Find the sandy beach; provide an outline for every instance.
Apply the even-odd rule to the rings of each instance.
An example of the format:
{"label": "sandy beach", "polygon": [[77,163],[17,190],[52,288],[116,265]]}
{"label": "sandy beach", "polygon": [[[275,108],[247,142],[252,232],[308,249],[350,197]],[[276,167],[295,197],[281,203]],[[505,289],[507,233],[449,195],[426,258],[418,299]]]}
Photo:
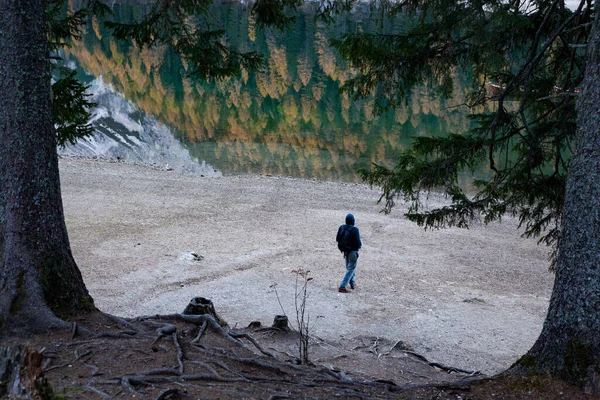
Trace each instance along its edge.
{"label": "sandy beach", "polygon": [[[424,230],[404,218],[405,205],[400,202],[391,215],[380,214],[379,191],[364,185],[259,176],[205,178],[134,165],[65,158],[60,160],[61,180],[66,219],[73,253],[99,309],[121,316],[180,312],[193,296],[212,298],[220,315],[232,326],[245,326],[255,319],[269,326],[276,314],[282,314],[280,302],[288,316],[295,314],[294,301],[295,269],[310,269],[308,309],[314,335],[332,341],[364,335],[404,341],[431,360],[466,369],[478,370],[490,374],[504,369],[530,348],[542,328],[554,276],[548,272],[548,248],[536,245],[536,239],[522,239],[515,219],[505,217],[501,224],[476,224],[469,229]],[[336,290],[344,270],[344,259],[336,247],[335,235],[347,212],[354,213],[363,243],[357,270],[357,289],[345,295]],[[444,198],[432,196],[431,204],[440,204]]]}

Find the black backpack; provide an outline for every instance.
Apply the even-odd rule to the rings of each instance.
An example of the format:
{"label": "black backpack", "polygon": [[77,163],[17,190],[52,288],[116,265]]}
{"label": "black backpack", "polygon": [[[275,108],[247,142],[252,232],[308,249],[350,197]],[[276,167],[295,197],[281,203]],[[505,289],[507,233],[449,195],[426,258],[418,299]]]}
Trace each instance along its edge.
{"label": "black backpack", "polygon": [[353,250],[350,246],[351,231],[353,227],[344,227],[341,232],[340,235],[338,242],[338,249],[343,253],[348,253]]}

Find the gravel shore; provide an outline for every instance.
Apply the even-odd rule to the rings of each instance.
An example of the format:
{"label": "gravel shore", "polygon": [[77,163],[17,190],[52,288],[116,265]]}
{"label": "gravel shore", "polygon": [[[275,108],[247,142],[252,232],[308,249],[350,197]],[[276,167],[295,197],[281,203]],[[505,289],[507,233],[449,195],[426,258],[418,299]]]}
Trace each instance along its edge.
{"label": "gravel shore", "polygon": [[[423,230],[404,218],[405,206],[400,203],[391,215],[380,214],[379,192],[364,185],[261,176],[240,176],[209,178],[189,176],[141,166],[65,158],[60,160],[61,180],[66,219],[73,253],[98,308],[120,316],[181,312],[192,296],[212,298],[219,313],[233,326],[245,326],[256,319],[269,326],[276,314],[295,315],[294,301],[295,269],[310,269],[308,309],[314,335],[332,341],[364,335],[406,342],[432,361],[493,374],[505,368],[530,348],[542,328],[554,276],[548,272],[547,248],[537,245],[535,240],[521,238],[515,219],[507,218],[500,224],[476,224],[469,229]],[[363,243],[357,270],[357,289],[347,294],[338,293],[337,287],[344,271],[344,261],[336,246],[335,235],[347,212],[355,214]],[[432,204],[440,204],[444,199],[433,197]]]}

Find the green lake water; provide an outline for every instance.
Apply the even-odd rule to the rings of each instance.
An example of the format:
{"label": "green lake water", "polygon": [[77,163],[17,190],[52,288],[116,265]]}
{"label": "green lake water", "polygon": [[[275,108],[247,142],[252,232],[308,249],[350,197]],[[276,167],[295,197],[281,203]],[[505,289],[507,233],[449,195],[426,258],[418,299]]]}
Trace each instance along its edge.
{"label": "green lake water", "polygon": [[[423,135],[445,135],[450,132],[462,133],[470,127],[466,107],[454,107],[464,102],[467,77],[458,77],[454,99],[446,101],[423,87],[416,88],[406,105],[379,115],[374,111],[374,98],[354,101],[338,90],[354,73],[327,41],[346,32],[382,30],[368,9],[342,18],[329,25],[315,21],[313,5],[305,6],[299,13],[297,22],[288,31],[258,30],[246,5],[235,2],[223,2],[212,10],[217,25],[226,30],[226,42],[241,51],[256,50],[265,56],[265,67],[262,71],[214,82],[202,82],[187,76],[189,69],[168,46],[144,49],[117,41],[96,20],[91,22],[82,40],[66,51],[66,59],[75,62],[92,77],[100,77],[144,113],[167,125],[193,158],[207,163],[226,174],[265,174],[337,181],[361,181],[355,171],[375,163],[392,166],[398,153],[407,147],[413,137]],[[122,2],[114,8],[122,21],[128,21],[141,12],[141,6]],[[382,29],[402,29],[401,21]]]}

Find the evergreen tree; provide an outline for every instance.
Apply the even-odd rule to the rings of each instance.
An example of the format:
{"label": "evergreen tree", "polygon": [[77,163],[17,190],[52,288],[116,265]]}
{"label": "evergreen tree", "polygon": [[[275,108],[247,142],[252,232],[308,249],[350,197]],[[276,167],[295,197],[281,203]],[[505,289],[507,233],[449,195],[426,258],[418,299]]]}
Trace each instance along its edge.
{"label": "evergreen tree", "polygon": [[594,26],[588,45],[586,70],[577,108],[577,133],[574,153],[569,168],[562,223],[562,234],[558,254],[555,283],[547,316],[540,336],[530,351],[517,364],[516,368],[527,370],[531,368],[559,376],[596,394],[600,394],[600,318],[600,252],[598,248],[600,241],[600,115],[598,111],[600,102],[600,11],[596,1]]}
{"label": "evergreen tree", "polygon": [[0,0],[0,55],[4,61],[0,65],[0,166],[0,330],[42,331],[57,327],[68,327],[67,323],[58,318],[83,312],[93,309],[93,303],[71,254],[63,212],[58,171],[57,140],[52,118],[50,74],[44,0],[26,2],[15,0]]}
{"label": "evergreen tree", "polygon": [[[393,4],[390,13],[402,12],[414,16],[405,33],[398,35],[348,35],[335,44],[360,72],[345,88],[357,98],[375,90],[380,96],[380,108],[399,107],[411,87],[424,82],[438,89],[441,96],[452,97],[453,71],[457,68],[472,69],[475,88],[467,105],[484,110],[471,116],[477,124],[474,130],[452,134],[447,138],[417,138],[410,149],[402,153],[398,165],[393,169],[377,166],[361,173],[370,183],[382,186],[387,212],[394,206],[394,198],[400,194],[412,203],[407,217],[427,227],[466,226],[482,213],[486,222],[498,219],[507,212],[518,215],[527,235],[544,234],[542,241],[557,245],[555,284],[543,330],[532,349],[513,366],[514,371],[544,373],[562,378],[596,394],[600,394],[600,251],[600,144],[598,107],[600,103],[600,9],[583,0],[573,12],[560,0],[524,2],[466,2],[417,0]],[[493,173],[488,180],[475,181],[479,193],[469,198],[457,184],[458,173],[463,170],[471,171],[485,161]],[[437,210],[421,211],[420,190],[441,190],[451,196],[452,204]]]}
{"label": "evergreen tree", "polygon": [[[345,84],[344,90],[359,98],[375,91],[379,111],[391,107],[401,108],[414,87],[423,83],[443,97],[451,99],[456,71],[472,74],[472,90],[465,104],[471,111],[474,128],[466,132],[454,132],[446,137],[416,137],[411,147],[399,155],[399,163],[394,167],[376,165],[360,174],[371,184],[381,186],[386,213],[392,210],[396,196],[402,196],[412,204],[407,214],[408,218],[426,227],[441,228],[448,226],[467,227],[472,220],[483,216],[485,223],[498,220],[507,213],[518,216],[527,236],[541,236],[540,241],[555,246],[559,238],[567,170],[575,134],[575,104],[582,80],[585,62],[585,45],[589,35],[592,10],[589,1],[582,1],[574,12],[565,7],[564,1],[502,2],[484,0],[473,2],[411,0],[387,5],[387,15],[404,14],[406,21],[402,33],[349,34],[333,43],[360,73]],[[486,164],[491,172],[488,178],[473,180],[478,193],[469,197],[457,182],[460,173],[472,173]],[[450,196],[451,205],[427,211],[422,207],[423,191],[441,190]]]}
{"label": "evergreen tree", "polygon": [[76,71],[68,69],[60,64],[61,59],[57,54],[63,47],[69,47],[72,39],[81,39],[81,32],[91,14],[105,15],[110,11],[106,6],[95,1],[90,1],[89,8],[80,9],[72,13],[65,13],[64,4],[59,1],[47,4],[46,13],[48,44],[50,55],[49,59],[52,67],[52,73],[56,79],[51,88],[52,98],[52,121],[54,125],[59,146],[63,146],[68,142],[74,144],[77,139],[93,135],[93,130],[89,122],[90,116],[89,109],[96,105],[87,99],[90,95],[86,92],[89,87],[76,78]]}
{"label": "evergreen tree", "polygon": [[[590,2],[581,2],[576,11],[565,9],[563,1],[463,2],[416,0],[394,3],[389,12],[414,14],[416,19],[408,19],[405,33],[348,36],[335,44],[361,73],[348,82],[347,89],[357,97],[376,89],[380,108],[399,106],[409,87],[425,81],[437,87],[441,96],[451,96],[453,68],[472,68],[477,87],[468,104],[481,107],[493,102],[493,111],[476,114],[477,129],[445,139],[433,138],[418,140],[393,170],[380,167],[364,172],[366,180],[383,186],[388,210],[397,194],[403,194],[414,202],[410,217],[426,226],[465,225],[479,212],[488,220],[496,219],[508,212],[517,212],[531,235],[561,220],[564,201],[563,236],[559,246],[555,288],[543,332],[530,353],[518,362],[516,368],[533,367],[598,392],[600,367],[600,277],[598,243],[600,216],[600,137],[598,133],[600,29],[591,23],[593,11]],[[0,0],[0,55],[4,61],[0,66],[0,175],[0,330],[43,330],[67,325],[58,318],[93,309],[93,304],[71,254],[62,209],[56,150],[57,136],[53,129],[45,1]],[[192,71],[202,77],[222,77],[239,70],[230,59],[248,69],[259,65],[257,57],[224,47],[218,39],[221,33],[202,29],[204,1],[158,0],[147,16],[132,25],[111,24],[117,36],[145,45],[171,41],[192,65]],[[484,159],[494,173],[490,180],[477,182],[480,192],[473,198],[466,197],[455,179],[462,169],[471,169]],[[285,26],[290,17],[283,12],[286,7],[296,8],[295,0],[262,0],[256,3],[257,22]],[[420,214],[419,190],[441,188],[452,196],[453,206]],[[579,95],[577,143],[565,197],[563,193],[571,141],[575,139],[575,95]],[[98,1],[88,1],[89,12],[96,15],[104,9]],[[545,241],[556,241],[559,232],[552,228]],[[587,58],[580,48],[586,45],[592,32]],[[198,20],[187,18],[195,12]],[[486,82],[494,83],[489,92]]]}
{"label": "evergreen tree", "polygon": [[[33,0],[29,2],[14,0],[0,0],[0,56],[4,61],[0,66],[0,184],[0,333],[30,331],[41,331],[68,326],[61,318],[92,310],[94,306],[71,252],[63,212],[58,167],[57,144],[89,133],[87,109],[92,104],[86,100],[85,86],[75,81],[73,73],[63,69],[64,79],[56,82],[52,91],[50,67],[51,54],[79,33],[87,16],[108,17],[111,11],[99,0],[82,1],[82,9],[63,14],[64,1]],[[142,20],[132,25],[110,24],[118,37],[149,46],[170,41],[191,64],[193,73],[205,78],[218,78],[237,73],[242,68],[257,68],[261,59],[254,53],[239,53],[220,43],[222,31],[210,31],[204,22],[209,17],[206,0],[158,0]],[[295,7],[293,2],[265,0],[268,7],[258,7],[257,11],[269,11],[266,19],[259,14],[256,20],[263,24],[285,25],[289,19],[283,12],[287,6]]]}

